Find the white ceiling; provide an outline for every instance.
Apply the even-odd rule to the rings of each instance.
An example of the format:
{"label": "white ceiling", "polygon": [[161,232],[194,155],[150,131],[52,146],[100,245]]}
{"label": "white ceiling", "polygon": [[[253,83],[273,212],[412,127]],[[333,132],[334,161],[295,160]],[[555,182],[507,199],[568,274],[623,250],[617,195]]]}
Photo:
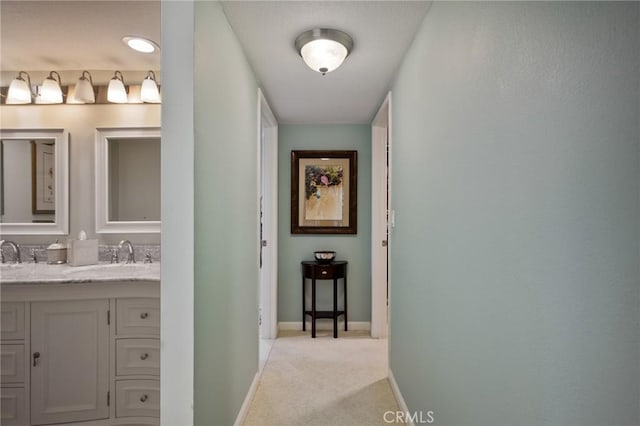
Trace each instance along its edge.
{"label": "white ceiling", "polygon": [[132,1],[56,1],[31,1],[23,0],[13,1],[1,0],[0,8],[1,69],[7,71],[24,71],[107,70],[160,70],[160,53],[142,54],[129,49],[121,40],[125,35],[138,35],[147,37],[160,44],[160,0]]}
{"label": "white ceiling", "polygon": [[[369,123],[388,90],[400,62],[427,12],[430,1],[249,1],[240,0],[223,2],[224,11],[248,58],[274,112],[281,123]],[[124,1],[85,0],[81,1],[49,1],[1,0],[0,5],[0,67],[1,71],[99,70],[160,70],[160,53],[140,54],[129,49],[120,39],[126,35],[142,35],[160,43],[160,0]],[[335,71],[324,76],[307,68],[292,45],[298,34],[313,27],[332,27],[348,32],[354,40],[354,49],[343,65]]]}
{"label": "white ceiling", "polygon": [[[223,5],[226,15],[248,58],[280,123],[370,123],[388,90],[397,69],[428,9],[430,2],[420,1],[226,1]],[[301,32],[316,27],[326,27],[340,29],[350,34],[354,41],[354,49],[341,67],[325,76],[313,71],[306,66],[294,48],[294,40]]]}

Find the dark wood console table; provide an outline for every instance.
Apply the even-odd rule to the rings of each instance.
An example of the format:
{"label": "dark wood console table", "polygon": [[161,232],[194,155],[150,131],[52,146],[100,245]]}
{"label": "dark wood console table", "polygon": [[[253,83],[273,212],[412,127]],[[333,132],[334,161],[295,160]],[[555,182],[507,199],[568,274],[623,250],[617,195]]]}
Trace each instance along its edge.
{"label": "dark wood console table", "polygon": [[[306,316],[310,314],[311,318],[312,338],[316,338],[316,318],[329,318],[333,319],[333,337],[337,339],[338,329],[337,331],[338,316],[344,315],[344,330],[348,331],[347,320],[347,261],[334,261],[327,264],[319,263],[315,261],[301,261],[302,271],[302,329],[306,332]],[[333,310],[329,311],[316,311],[316,280],[333,280]],[[339,278],[343,278],[344,290],[344,310],[338,310],[337,297],[337,283]],[[312,286],[311,291],[311,297],[312,301],[310,310],[306,310],[305,285],[306,279],[311,279]]]}

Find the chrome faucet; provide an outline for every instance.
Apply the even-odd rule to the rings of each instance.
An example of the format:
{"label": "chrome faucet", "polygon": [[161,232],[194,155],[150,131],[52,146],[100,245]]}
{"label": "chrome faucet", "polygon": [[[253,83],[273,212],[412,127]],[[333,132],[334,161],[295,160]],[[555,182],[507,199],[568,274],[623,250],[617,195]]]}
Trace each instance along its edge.
{"label": "chrome faucet", "polygon": [[111,264],[116,263],[118,263],[118,250],[117,248],[113,248],[111,251]]}
{"label": "chrome faucet", "polygon": [[127,247],[128,254],[127,258],[126,263],[136,263],[134,253],[134,249],[132,243],[128,240],[122,240],[119,244],[118,249],[118,253],[122,247],[125,246]]}
{"label": "chrome faucet", "polygon": [[21,263],[21,261],[20,248],[18,244],[12,241],[0,240],[0,254],[1,262],[5,264],[5,258],[3,248],[8,245],[12,248],[14,255],[14,259],[15,263]]}

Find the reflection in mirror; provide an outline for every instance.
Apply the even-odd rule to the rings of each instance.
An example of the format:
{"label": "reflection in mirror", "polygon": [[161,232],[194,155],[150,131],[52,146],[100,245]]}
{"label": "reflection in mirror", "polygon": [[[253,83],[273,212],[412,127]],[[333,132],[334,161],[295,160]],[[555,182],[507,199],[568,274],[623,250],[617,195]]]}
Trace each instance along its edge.
{"label": "reflection in mirror", "polygon": [[160,221],[160,138],[113,138],[108,140],[109,210],[109,221]]}
{"label": "reflection in mirror", "polygon": [[160,179],[160,164],[161,141],[159,128],[113,128],[109,129],[98,129],[96,133],[96,233],[160,233],[160,194],[161,190]]}
{"label": "reflection in mirror", "polygon": [[0,207],[3,223],[55,223],[55,139],[39,139],[33,140],[5,139],[0,141],[1,172],[0,193]]}
{"label": "reflection in mirror", "polygon": [[66,234],[68,229],[68,164],[67,160],[68,146],[67,133],[63,131],[15,130],[1,130],[0,136],[0,231],[4,234],[16,235],[25,234]]}

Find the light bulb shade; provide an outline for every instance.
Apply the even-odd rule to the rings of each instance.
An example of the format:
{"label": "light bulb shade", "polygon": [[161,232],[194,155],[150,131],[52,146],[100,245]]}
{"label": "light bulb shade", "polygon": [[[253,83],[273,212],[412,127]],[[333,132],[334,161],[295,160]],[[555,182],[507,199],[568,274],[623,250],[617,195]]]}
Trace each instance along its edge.
{"label": "light bulb shade", "polygon": [[[95,95],[94,88],[92,82],[91,75],[85,70],[75,85],[74,98],[75,101],[81,103],[95,103]],[[88,76],[88,79],[85,75],[85,72]]]}
{"label": "light bulb shade", "polygon": [[108,86],[107,95],[107,101],[114,103],[128,103],[128,98],[127,93],[122,76],[122,74],[118,71],[116,71],[115,75],[110,81]]}
{"label": "light bulb shade", "polygon": [[353,41],[349,35],[341,31],[332,29],[313,29],[301,34],[295,41],[295,45],[306,64],[315,71],[325,74],[334,70],[340,66],[353,48]]}
{"label": "light bulb shade", "polygon": [[[63,96],[61,87],[60,82],[60,78],[57,72],[52,71],[49,76],[45,78],[42,85],[38,96],[35,103],[44,104],[57,104],[63,102]],[[57,81],[53,76],[57,76]]]}
{"label": "light bulb shade", "polygon": [[25,71],[21,71],[17,77],[12,81],[9,87],[7,95],[6,104],[27,104],[31,103],[32,99],[32,94],[30,84],[22,78],[22,74],[26,74],[29,81],[30,79]]}
{"label": "light bulb shade", "polygon": [[300,53],[306,64],[312,69],[318,72],[325,73],[333,71],[341,65],[348,54],[346,47],[336,41],[319,39],[310,42],[303,46]]}
{"label": "light bulb shade", "polygon": [[155,78],[155,74],[151,70],[141,84],[140,99],[142,102],[151,103],[160,103],[161,101],[159,90]]}

